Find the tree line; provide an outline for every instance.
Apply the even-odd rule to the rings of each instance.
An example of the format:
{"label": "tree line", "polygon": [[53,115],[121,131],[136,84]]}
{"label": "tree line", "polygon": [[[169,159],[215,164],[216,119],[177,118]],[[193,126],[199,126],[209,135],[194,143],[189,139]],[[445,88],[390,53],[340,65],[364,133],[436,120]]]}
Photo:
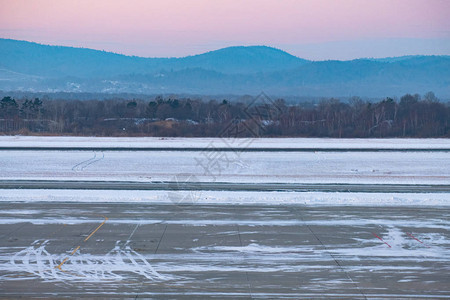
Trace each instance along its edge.
{"label": "tree line", "polygon": [[45,135],[131,136],[215,137],[222,136],[301,137],[371,138],[398,137],[450,137],[449,130],[450,106],[446,103],[441,103],[431,91],[423,96],[407,94],[398,100],[386,98],[376,102],[365,101],[355,96],[346,102],[332,98],[323,100],[316,104],[299,103],[294,105],[289,105],[282,99],[273,100],[263,94],[246,102],[229,101],[225,99],[205,101],[198,99],[157,96],[151,99],[136,99],[132,100],[116,99],[103,100],[31,99],[24,98],[16,99],[10,96],[3,97],[0,102],[0,134]]}

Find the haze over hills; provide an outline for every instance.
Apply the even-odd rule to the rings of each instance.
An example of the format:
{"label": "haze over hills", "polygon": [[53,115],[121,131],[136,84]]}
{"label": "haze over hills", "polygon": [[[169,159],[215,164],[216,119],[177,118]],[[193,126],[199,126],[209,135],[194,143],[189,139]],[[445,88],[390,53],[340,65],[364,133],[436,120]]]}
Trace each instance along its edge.
{"label": "haze over hills", "polygon": [[310,61],[296,57],[281,50],[265,46],[231,47],[192,56],[177,58],[145,58],[118,54],[90,49],[43,45],[29,42],[4,39],[0,39],[0,90],[7,91],[17,90],[35,92],[76,92],[153,94],[166,93],[221,94],[256,94],[262,91],[275,95],[322,96],[362,96],[373,97],[400,96],[406,93],[424,93],[428,91],[434,91],[438,97],[450,98],[450,56],[409,56],[378,59],[362,59],[347,61]]}

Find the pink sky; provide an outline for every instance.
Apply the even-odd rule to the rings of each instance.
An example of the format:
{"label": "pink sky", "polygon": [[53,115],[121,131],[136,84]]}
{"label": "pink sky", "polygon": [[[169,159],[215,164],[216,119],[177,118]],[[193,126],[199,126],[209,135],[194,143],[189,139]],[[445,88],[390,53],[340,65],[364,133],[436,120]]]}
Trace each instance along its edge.
{"label": "pink sky", "polygon": [[49,44],[94,48],[132,55],[147,56],[181,56],[200,53],[232,45],[265,45],[278,47],[298,56],[315,59],[325,59],[329,58],[346,59],[358,57],[399,55],[410,54],[450,54],[450,0],[305,0],[227,0],[125,0],[0,0],[0,36]]}

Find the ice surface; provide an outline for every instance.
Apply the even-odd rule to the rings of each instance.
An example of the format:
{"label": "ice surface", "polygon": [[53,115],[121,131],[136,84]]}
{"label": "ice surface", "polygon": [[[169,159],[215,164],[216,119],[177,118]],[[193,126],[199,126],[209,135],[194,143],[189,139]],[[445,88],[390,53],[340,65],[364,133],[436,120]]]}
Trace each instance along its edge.
{"label": "ice surface", "polygon": [[450,152],[282,152],[252,152],[238,153],[230,152],[222,153],[182,152],[160,151],[153,152],[75,151],[2,151],[0,158],[0,179],[34,179],[139,181],[143,182],[156,181],[175,181],[180,174],[191,176],[193,180],[202,182],[301,183],[360,183],[371,184],[375,183],[430,184],[448,184],[450,180]]}
{"label": "ice surface", "polygon": [[[129,203],[162,203],[182,205],[210,204],[227,205],[231,204],[242,205],[310,205],[333,206],[439,206],[450,207],[450,193],[432,193],[428,194],[408,193],[338,193],[316,192],[256,192],[234,191],[203,191],[198,194],[198,198],[191,198],[187,201],[182,203],[174,203],[168,191],[132,191],[98,190],[28,190],[0,189],[0,202],[76,202],[99,203],[106,202]],[[26,211],[21,214],[32,214]],[[12,214],[16,211],[11,212],[5,211]]]}
{"label": "ice surface", "polygon": [[346,139],[320,138],[263,138],[257,139],[253,138],[235,139],[207,138],[170,138],[148,137],[69,137],[65,136],[61,137],[9,136],[0,136],[0,147],[111,147],[179,147],[183,148],[196,147],[227,147],[231,146],[238,147],[246,147],[246,144],[253,148],[266,148],[264,147],[276,148],[377,148],[381,149],[386,148],[396,148],[400,149],[411,148],[429,149],[438,148],[450,148],[450,140],[448,139]]}

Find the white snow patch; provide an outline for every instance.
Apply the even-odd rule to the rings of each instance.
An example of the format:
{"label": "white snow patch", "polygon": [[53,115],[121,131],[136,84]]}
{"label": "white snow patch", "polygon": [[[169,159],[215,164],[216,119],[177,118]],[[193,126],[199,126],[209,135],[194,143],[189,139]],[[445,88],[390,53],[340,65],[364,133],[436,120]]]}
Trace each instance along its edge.
{"label": "white snow patch", "polygon": [[59,202],[116,203],[155,203],[179,205],[213,204],[220,205],[301,205],[324,206],[438,206],[450,207],[450,193],[353,193],[303,192],[262,192],[240,191],[202,191],[198,198],[192,199],[186,202],[174,202],[169,193],[174,191],[141,191],[109,190],[56,190],[34,189],[25,190],[19,189],[0,189],[0,202]]}
{"label": "white snow patch", "polygon": [[450,148],[450,139],[402,139],[398,138],[392,139],[344,139],[322,138],[253,138],[233,139],[211,138],[181,138],[137,137],[71,137],[65,136],[59,137],[15,136],[0,136],[0,146],[3,147],[101,147],[180,147],[185,148],[196,147],[228,147],[232,146],[237,147],[250,144],[249,147],[254,148],[365,148],[399,148],[397,149],[412,148],[430,149],[437,148]]}
{"label": "white snow patch", "polygon": [[[71,255],[67,253],[52,254],[47,251],[46,247],[49,241],[47,240],[40,243],[36,241],[28,247],[12,255],[8,263],[0,264],[0,270],[9,272],[18,273],[25,272],[32,276],[47,281],[103,282],[106,281],[120,281],[126,279],[130,273],[144,278],[149,281],[160,281],[173,279],[172,276],[160,274],[154,269],[147,259],[135,251],[127,244],[117,240],[115,247],[105,255],[95,255],[82,253],[82,249],[78,250],[75,254]],[[16,280],[30,279],[27,275],[26,277],[15,277]],[[66,257],[67,260],[59,269],[58,266]],[[3,279],[12,280],[6,274]]]}

